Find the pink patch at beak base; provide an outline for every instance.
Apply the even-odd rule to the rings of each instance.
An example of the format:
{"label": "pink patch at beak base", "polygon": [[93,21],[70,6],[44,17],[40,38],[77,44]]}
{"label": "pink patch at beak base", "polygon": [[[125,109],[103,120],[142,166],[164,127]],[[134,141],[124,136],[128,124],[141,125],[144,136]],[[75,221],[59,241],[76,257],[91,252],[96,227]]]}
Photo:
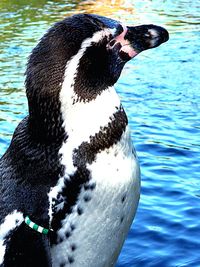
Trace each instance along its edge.
{"label": "pink patch at beak base", "polygon": [[121,46],[123,47],[121,48],[120,53],[122,50],[125,54],[126,52],[130,58],[136,57],[135,56],[139,53],[133,49],[130,44],[128,45]]}
{"label": "pink patch at beak base", "polygon": [[138,52],[134,50],[129,41],[124,38],[128,30],[128,28],[127,27],[122,25],[123,29],[123,32],[119,34],[119,35],[112,39],[108,45],[109,50],[110,49],[113,49],[115,46],[120,44],[121,48],[120,48],[119,52],[123,52],[125,53],[131,58],[135,57],[138,53]]}

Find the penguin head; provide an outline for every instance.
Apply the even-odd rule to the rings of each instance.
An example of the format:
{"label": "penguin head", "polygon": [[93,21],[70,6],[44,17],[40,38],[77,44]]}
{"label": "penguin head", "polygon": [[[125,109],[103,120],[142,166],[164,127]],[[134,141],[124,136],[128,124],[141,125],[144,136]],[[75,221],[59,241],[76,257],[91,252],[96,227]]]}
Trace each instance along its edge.
{"label": "penguin head", "polygon": [[[77,64],[77,73],[75,79],[75,88],[81,92],[81,88],[85,87],[93,92],[95,97],[95,89],[99,92],[116,83],[126,62],[128,61],[144,50],[155,47],[168,40],[168,33],[164,28],[153,25],[146,25],[127,27],[114,20],[102,16],[87,14],[79,14],[67,18],[62,21],[57,23],[47,32],[33,51],[31,55],[28,63],[26,84],[28,97],[34,93],[36,87],[37,94],[55,94],[59,89],[59,84],[63,84],[64,72],[69,61],[82,49],[82,53]],[[37,89],[39,86],[39,92]]]}
{"label": "penguin head", "polygon": [[77,26],[77,31],[79,32],[75,38],[76,44],[71,45],[75,47],[78,43],[79,51],[82,47],[84,50],[79,61],[77,74],[74,87],[75,92],[83,99],[93,99],[95,96],[116,83],[126,62],[133,58],[142,51],[159,46],[162,43],[168,40],[169,36],[167,31],[161,27],[153,25],[146,25],[127,27],[117,21],[96,15],[85,14],[71,17],[74,21],[78,21]]}
{"label": "penguin head", "polygon": [[[65,80],[72,80],[69,86],[73,86],[74,91],[80,101],[89,101],[94,99],[100,93],[116,83],[126,62],[128,61],[144,50],[155,47],[168,40],[168,32],[164,29],[158,26],[150,25],[146,25],[127,27],[116,21],[102,16],[86,14],[79,14],[67,18],[62,21],[57,23],[46,33],[32,52],[29,59],[26,72],[26,90],[28,99],[30,119],[41,122],[39,127],[44,128],[46,123],[46,128],[48,128],[49,120],[52,119],[55,125],[58,120],[59,108],[59,95]],[[70,71],[66,71],[70,65]]]}

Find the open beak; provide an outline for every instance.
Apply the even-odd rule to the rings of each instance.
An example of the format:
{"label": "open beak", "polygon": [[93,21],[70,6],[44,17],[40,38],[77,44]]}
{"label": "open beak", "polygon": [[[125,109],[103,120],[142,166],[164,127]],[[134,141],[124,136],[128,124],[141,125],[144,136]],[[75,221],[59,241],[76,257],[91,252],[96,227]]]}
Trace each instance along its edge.
{"label": "open beak", "polygon": [[120,56],[123,60],[128,60],[134,57],[141,52],[148,49],[156,47],[165,42],[168,41],[169,37],[168,31],[159,26],[154,25],[150,24],[151,25],[145,25],[129,27],[122,26],[123,29],[120,34],[117,35],[110,41],[109,46],[110,49],[118,49],[118,52]]}

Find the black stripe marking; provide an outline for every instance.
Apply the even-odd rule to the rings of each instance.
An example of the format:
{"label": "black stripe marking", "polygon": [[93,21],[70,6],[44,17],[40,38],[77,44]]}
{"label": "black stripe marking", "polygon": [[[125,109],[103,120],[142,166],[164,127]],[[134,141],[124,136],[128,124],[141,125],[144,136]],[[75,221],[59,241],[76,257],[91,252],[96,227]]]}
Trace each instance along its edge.
{"label": "black stripe marking", "polygon": [[[90,178],[90,172],[86,166],[87,163],[91,164],[95,159],[97,154],[104,150],[109,148],[115,144],[120,140],[122,135],[125,130],[128,123],[127,118],[122,106],[121,106],[117,112],[113,115],[113,119],[108,124],[106,127],[102,127],[100,131],[95,135],[90,137],[90,142],[83,142],[78,148],[74,150],[73,159],[74,166],[77,167],[75,174],[68,179],[65,180],[65,186],[61,193],[62,197],[65,201],[63,209],[59,210],[53,214],[52,229],[56,230],[60,229],[61,225],[61,221],[66,217],[66,215],[71,213],[78,199],[81,190],[84,185],[85,190],[90,189],[92,190],[95,189],[95,184],[93,185],[89,184]],[[57,198],[55,205],[59,205],[59,201]],[[53,244],[56,240],[52,240]]]}
{"label": "black stripe marking", "polygon": [[113,145],[117,143],[120,139],[125,129],[128,122],[127,119],[126,115],[122,107],[120,107],[120,108],[114,115],[113,114],[114,118],[111,122],[109,122],[107,127],[102,128],[100,132],[99,132],[93,136],[90,137],[90,142],[83,142],[79,147],[79,148],[74,151],[74,165],[77,166],[85,166],[87,162],[88,163],[90,164],[94,161],[97,154],[102,151],[109,148]]}

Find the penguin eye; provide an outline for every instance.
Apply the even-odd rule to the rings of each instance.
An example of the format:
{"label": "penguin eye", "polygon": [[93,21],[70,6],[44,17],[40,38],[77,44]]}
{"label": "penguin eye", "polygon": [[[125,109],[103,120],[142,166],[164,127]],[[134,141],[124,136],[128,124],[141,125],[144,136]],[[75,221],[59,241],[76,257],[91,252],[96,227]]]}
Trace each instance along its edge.
{"label": "penguin eye", "polygon": [[118,24],[116,28],[116,31],[113,37],[115,37],[121,34],[124,30],[121,24]]}

